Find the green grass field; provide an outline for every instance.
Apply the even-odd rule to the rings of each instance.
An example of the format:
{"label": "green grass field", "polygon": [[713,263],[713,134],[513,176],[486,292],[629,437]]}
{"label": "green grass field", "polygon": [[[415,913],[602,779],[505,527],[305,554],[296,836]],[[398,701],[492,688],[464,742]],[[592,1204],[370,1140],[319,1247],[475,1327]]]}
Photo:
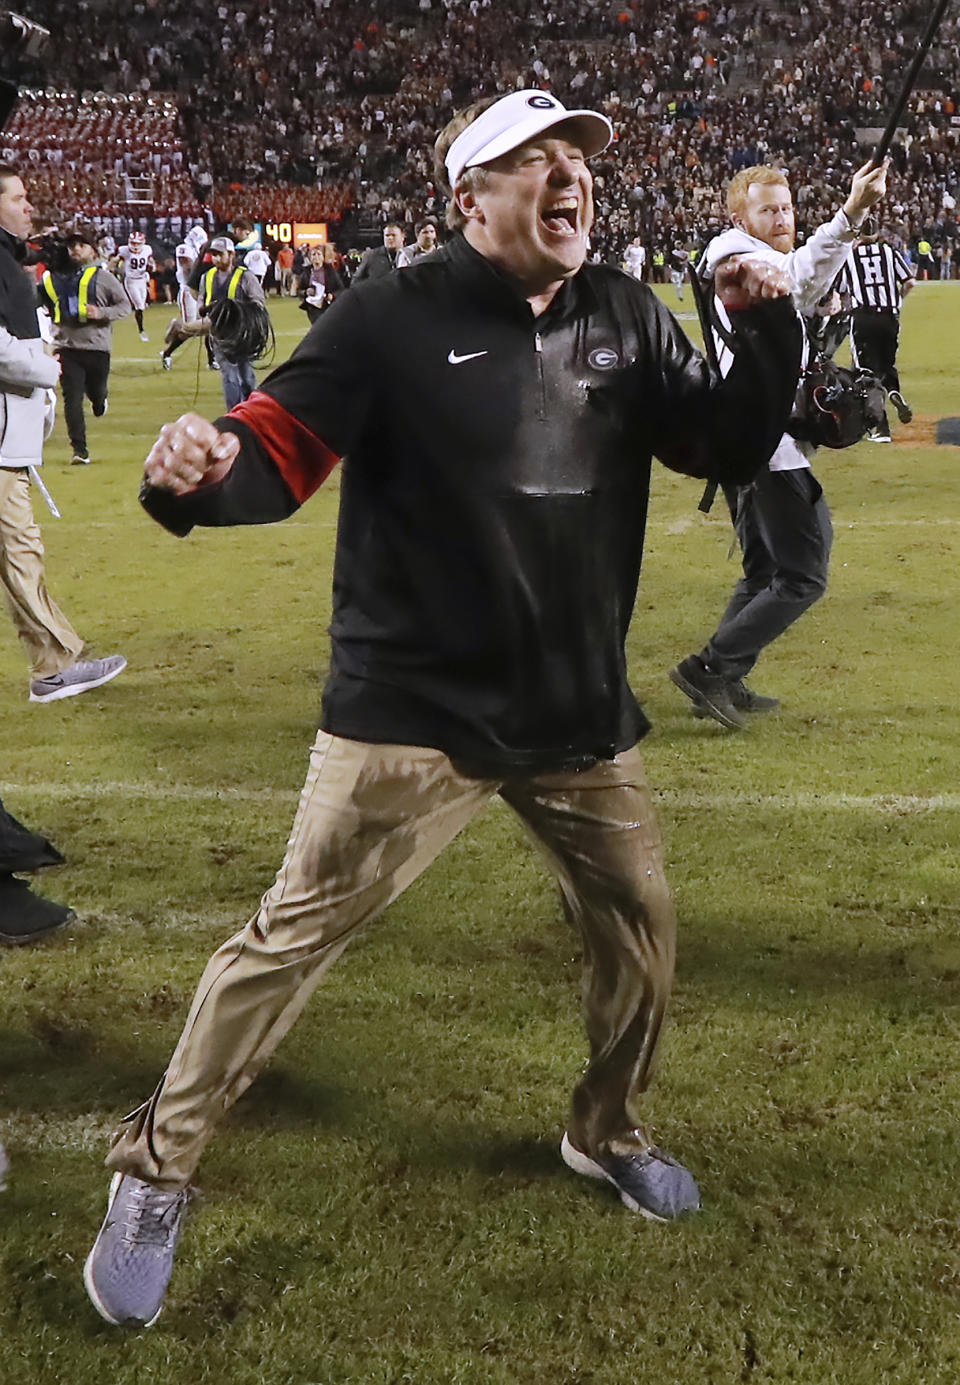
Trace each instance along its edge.
{"label": "green grass field", "polygon": [[[126,321],[117,331],[110,415],[90,425],[91,467],[73,469],[59,423],[44,473],[64,518],[42,518],[51,589],[97,652],[125,652],[130,670],[107,688],[67,702],[32,707],[12,627],[0,628],[1,794],[12,811],[54,838],[69,859],[39,887],[77,909],[78,923],[48,945],[0,955],[0,1130],[14,1165],[0,1208],[0,1385],[633,1385],[787,1381],[802,1385],[952,1385],[960,1374],[960,1234],[957,1211],[960,1002],[960,728],[956,655],[960,544],[960,449],[931,446],[929,423],[960,412],[956,343],[960,285],[921,285],[905,307],[900,367],[919,421],[890,448],[866,444],[817,459],[837,530],[829,595],[767,654],[752,682],[783,700],[783,711],[739,735],[694,719],[664,670],[703,643],[738,571],[722,506],[701,517],[697,484],[657,470],[643,582],[629,647],[634,684],[654,723],[645,761],[658,798],[681,926],[673,1013],[648,1111],[656,1134],[697,1173],[706,1206],[699,1218],[667,1228],[628,1215],[609,1191],[569,1174],[556,1154],[570,1089],[586,1053],[578,1016],[578,952],[535,854],[506,809],[487,812],[348,954],[208,1152],[164,1315],[152,1331],[130,1335],[104,1325],[84,1297],[80,1269],[103,1213],[107,1181],[101,1162],[114,1121],[147,1095],[165,1065],[206,955],[247,917],[279,864],[314,732],[325,663],[337,478],[286,525],[171,538],[143,516],[136,499],[141,462],[160,424],[189,407],[220,413],[219,380],[185,347],[169,375],[156,364],[168,309],[148,313],[149,347]],[[305,328],[290,302],[273,306],[282,357]]]}

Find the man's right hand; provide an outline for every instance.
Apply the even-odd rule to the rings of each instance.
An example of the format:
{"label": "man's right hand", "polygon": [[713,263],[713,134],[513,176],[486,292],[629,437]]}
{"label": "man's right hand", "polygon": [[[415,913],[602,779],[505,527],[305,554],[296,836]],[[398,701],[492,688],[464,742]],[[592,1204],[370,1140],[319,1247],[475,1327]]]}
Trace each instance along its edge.
{"label": "man's right hand", "polygon": [[858,226],[869,211],[886,194],[886,182],[890,159],[886,159],[881,165],[877,166],[870,160],[856,171],[852,179],[850,193],[842,207],[851,225]]}
{"label": "man's right hand", "polygon": [[149,485],[171,491],[177,495],[182,495],[202,485],[220,481],[228,474],[240,449],[240,440],[235,434],[219,432],[209,421],[194,413],[186,413],[174,422],[163,427],[144,464],[144,478]]}

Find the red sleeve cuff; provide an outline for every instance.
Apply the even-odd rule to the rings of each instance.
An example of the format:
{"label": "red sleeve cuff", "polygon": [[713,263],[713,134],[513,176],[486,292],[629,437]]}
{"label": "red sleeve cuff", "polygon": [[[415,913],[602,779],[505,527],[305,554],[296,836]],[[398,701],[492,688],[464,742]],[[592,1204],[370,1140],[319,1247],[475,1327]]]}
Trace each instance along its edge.
{"label": "red sleeve cuff", "polygon": [[320,486],[340,459],[328,446],[273,398],[262,391],[256,390],[226,415],[243,423],[253,431],[274,462],[298,504],[304,503]]}

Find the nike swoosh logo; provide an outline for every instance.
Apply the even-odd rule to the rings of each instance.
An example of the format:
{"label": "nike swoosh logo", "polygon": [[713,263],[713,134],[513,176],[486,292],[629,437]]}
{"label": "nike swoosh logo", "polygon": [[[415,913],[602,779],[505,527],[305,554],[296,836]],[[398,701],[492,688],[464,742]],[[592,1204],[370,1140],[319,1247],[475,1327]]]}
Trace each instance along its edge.
{"label": "nike swoosh logo", "polygon": [[487,350],[460,355],[458,355],[452,348],[447,357],[448,363],[455,365],[490,354]]}

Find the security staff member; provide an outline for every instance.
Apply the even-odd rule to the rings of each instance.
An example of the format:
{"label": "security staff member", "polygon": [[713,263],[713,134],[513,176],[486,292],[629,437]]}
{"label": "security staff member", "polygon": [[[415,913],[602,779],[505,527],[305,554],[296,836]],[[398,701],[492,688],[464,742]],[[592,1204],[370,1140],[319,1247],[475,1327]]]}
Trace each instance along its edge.
{"label": "security staff member", "polygon": [[205,975],[176,1055],[154,1096],[128,1120],[107,1161],[120,1177],[84,1275],[89,1296],[108,1321],[148,1324],[160,1313],[193,1170],[217,1122],[254,1077],[353,933],[418,876],[486,801],[500,794],[539,838],[556,867],[569,917],[585,937],[583,997],[592,1058],[577,1085],[561,1156],[578,1173],[612,1182],[629,1208],[666,1221],[700,1205],[691,1173],[656,1150],[640,1125],[640,1101],[654,1058],[673,971],[674,925],[655,819],[635,742],[648,725],[627,683],[624,641],[637,591],[652,453],[683,473],[749,478],[776,444],[790,410],[800,358],[800,330],[780,272],[748,263],[720,273],[740,345],[734,370],[721,382],[649,289],[611,267],[585,262],[594,209],[588,161],[613,135],[605,116],[567,109],[544,91],[517,91],[457,115],[437,141],[436,166],[451,187],[451,242],[420,263],[342,294],[265,387],[214,425],[191,413],[165,428],[146,461],[144,505],[177,534],[199,524],[258,522],[290,515],[345,455],[334,572],[333,652],[320,732],[286,861],[257,918],[222,950]]}
{"label": "security staff member", "polygon": [[934,257],[932,244],[924,238],[919,240],[917,245],[918,279],[928,281],[937,278],[936,265]]}
{"label": "security staff member", "polygon": [[402,227],[395,223],[389,223],[383,228],[383,246],[367,249],[350,283],[356,284],[365,280],[383,277],[404,264],[404,232]]}
{"label": "security staff member", "polygon": [[42,276],[39,291],[41,305],[49,312],[53,325],[53,338],[61,364],[61,385],[66,423],[72,449],[73,465],[89,465],[90,458],[87,445],[84,400],[89,398],[95,418],[102,417],[107,408],[111,349],[112,324],[131,313],[131,303],[121,284],[110,271],[97,264],[98,250],[94,234],[77,230],[67,238],[66,245],[72,268],[66,275],[47,270]]}
{"label": "security staff member", "polygon": [[265,307],[265,296],[259,279],[242,265],[235,265],[235,247],[230,237],[220,236],[213,239],[208,246],[210,264],[198,276],[199,317],[195,323],[179,323],[176,330],[181,337],[201,335],[207,336],[212,346],[215,361],[220,373],[225,402],[228,410],[245,400],[257,386],[252,360],[246,357],[230,361],[211,330],[210,311],[214,304],[222,300],[253,303]]}

